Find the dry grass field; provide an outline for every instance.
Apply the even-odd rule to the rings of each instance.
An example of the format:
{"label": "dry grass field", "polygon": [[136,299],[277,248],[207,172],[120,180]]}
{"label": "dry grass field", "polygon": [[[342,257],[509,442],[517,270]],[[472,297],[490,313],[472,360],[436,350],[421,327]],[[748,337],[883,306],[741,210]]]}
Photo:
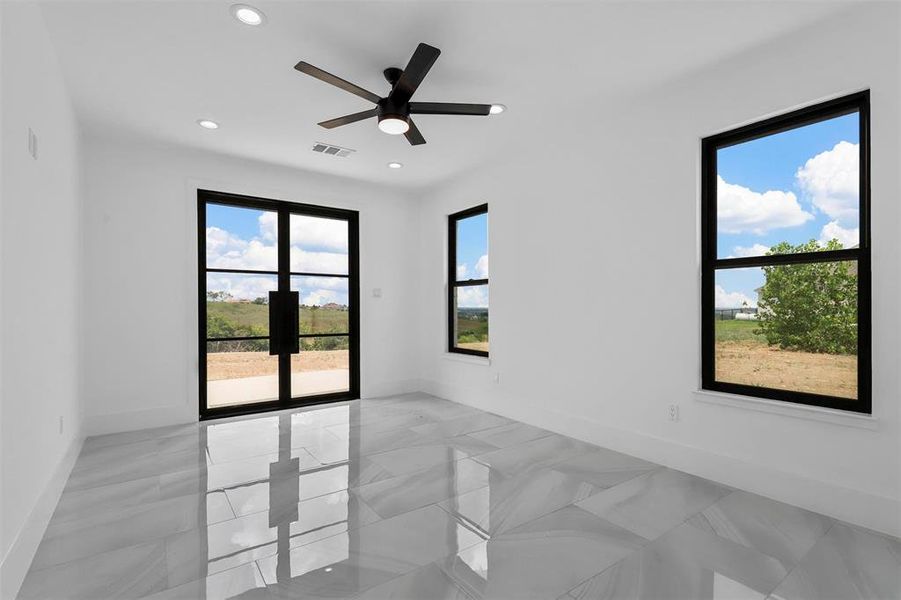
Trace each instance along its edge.
{"label": "dry grass field", "polygon": [[792,390],[849,398],[857,398],[857,357],[849,355],[834,355],[784,350],[756,342],[725,341],[716,343],[716,381]]}
{"label": "dry grass field", "polygon": [[799,391],[848,398],[857,398],[857,356],[843,355],[816,353],[787,350],[768,345],[763,337],[754,333],[758,326],[756,322],[728,320],[716,322],[716,354],[715,359],[716,381]]}
{"label": "dry grass field", "polygon": [[483,342],[458,342],[457,345],[458,348],[489,352],[489,344],[488,340]]}
{"label": "dry grass field", "polygon": [[[207,376],[209,381],[236,379],[267,375],[276,375],[278,367],[278,356],[271,356],[265,352],[219,352],[207,354]],[[292,356],[292,372],[324,371],[328,370],[349,369],[349,350],[344,350],[302,352]]]}

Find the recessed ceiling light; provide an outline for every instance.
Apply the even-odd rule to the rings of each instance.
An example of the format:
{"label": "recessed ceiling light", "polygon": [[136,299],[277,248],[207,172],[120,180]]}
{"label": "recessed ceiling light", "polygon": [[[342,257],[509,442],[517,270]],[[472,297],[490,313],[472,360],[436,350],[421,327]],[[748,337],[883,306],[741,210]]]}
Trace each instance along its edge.
{"label": "recessed ceiling light", "polygon": [[506,110],[506,106],[502,104],[492,104],[490,108],[489,113],[493,115],[502,113]]}
{"label": "recessed ceiling light", "polygon": [[264,24],[266,19],[264,14],[258,9],[248,5],[240,4],[231,5],[231,12],[234,17],[241,22],[247,25],[254,26],[258,26]]}
{"label": "recessed ceiling light", "polygon": [[403,167],[403,164],[399,162],[389,162],[388,164],[387,162],[387,167],[391,169],[399,169]]}
{"label": "recessed ceiling light", "polygon": [[197,124],[205,129],[214,130],[219,128],[219,124],[217,122],[207,119],[197,119]]}

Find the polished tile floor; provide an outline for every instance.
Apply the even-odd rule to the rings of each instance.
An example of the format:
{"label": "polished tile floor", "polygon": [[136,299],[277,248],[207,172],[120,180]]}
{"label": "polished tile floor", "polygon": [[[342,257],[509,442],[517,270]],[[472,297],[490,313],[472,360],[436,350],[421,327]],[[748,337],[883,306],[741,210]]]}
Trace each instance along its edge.
{"label": "polished tile floor", "polygon": [[22,588],[20,598],[218,598],[515,599],[650,599],[895,600],[901,597],[901,542],[813,513],[475,409],[417,393],[216,422],[93,437],[86,442]]}

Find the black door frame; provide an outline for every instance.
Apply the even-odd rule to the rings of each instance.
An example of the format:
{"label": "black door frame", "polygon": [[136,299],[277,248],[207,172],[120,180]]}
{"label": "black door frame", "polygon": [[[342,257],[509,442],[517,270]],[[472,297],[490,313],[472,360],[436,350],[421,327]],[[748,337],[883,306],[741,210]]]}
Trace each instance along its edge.
{"label": "black door frame", "polygon": [[[198,310],[199,412],[201,420],[284,409],[294,407],[356,399],[360,397],[359,238],[359,211],[274,200],[202,189],[197,190],[198,255]],[[206,204],[212,204],[272,211],[278,213],[278,271],[242,271],[254,274],[277,275],[279,292],[290,291],[290,276],[340,276],[348,279],[349,322],[347,336],[349,340],[349,391],[291,398],[291,353],[279,352],[279,400],[216,408],[207,407],[207,344],[206,277],[208,272],[242,273],[241,269],[208,269],[206,265]],[[290,238],[289,219],[291,214],[340,219],[348,222],[348,271],[347,275],[300,272],[290,272]],[[301,334],[297,337],[326,337],[331,334]],[[235,341],[258,338],[217,338],[218,341]]]}

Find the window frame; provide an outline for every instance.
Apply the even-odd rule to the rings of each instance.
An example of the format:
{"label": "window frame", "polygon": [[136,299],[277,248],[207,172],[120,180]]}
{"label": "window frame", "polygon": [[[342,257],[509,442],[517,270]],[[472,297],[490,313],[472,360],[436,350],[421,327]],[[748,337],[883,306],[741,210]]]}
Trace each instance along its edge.
{"label": "window frame", "polygon": [[[360,399],[360,340],[359,211],[250,196],[197,188],[198,347],[199,383],[198,407],[200,420],[204,420],[295,408],[319,404]],[[263,275],[277,277],[276,291],[291,291],[291,278],[298,276],[330,277],[347,279],[349,308],[348,332],[335,334],[298,333],[298,343],[306,338],[327,337],[347,337],[349,342],[349,390],[306,396],[293,396],[291,390],[291,354],[279,353],[279,398],[271,400],[219,407],[209,407],[207,399],[207,359],[209,342],[272,340],[272,330],[264,336],[207,337],[207,273]],[[314,273],[290,270],[290,244],[277,243],[278,261],[276,270],[207,267],[206,247],[207,205],[212,205],[268,211],[278,214],[278,240],[290,240],[290,216],[294,214],[347,221],[348,227],[348,273]]]}
{"label": "window frame", "polygon": [[447,352],[489,358],[489,352],[457,347],[456,342],[456,315],[455,292],[458,287],[489,286],[489,278],[458,281],[456,276],[457,252],[457,223],[464,219],[483,214],[488,214],[488,204],[486,203],[448,215],[448,268],[447,273],[448,277],[447,290],[448,294],[447,315]]}
{"label": "window frame", "polygon": [[[701,389],[872,415],[871,364],[871,267],[870,214],[870,92],[866,90],[783,114],[701,139],[701,263],[701,336]],[[858,261],[858,339],[857,368],[858,384],[856,400],[813,393],[715,381],[715,279],[717,271],[726,269],[839,261]],[[733,258],[717,258],[717,150],[852,113],[859,114],[859,141],[860,151],[859,174],[859,215],[860,241],[857,248],[791,254]]]}

